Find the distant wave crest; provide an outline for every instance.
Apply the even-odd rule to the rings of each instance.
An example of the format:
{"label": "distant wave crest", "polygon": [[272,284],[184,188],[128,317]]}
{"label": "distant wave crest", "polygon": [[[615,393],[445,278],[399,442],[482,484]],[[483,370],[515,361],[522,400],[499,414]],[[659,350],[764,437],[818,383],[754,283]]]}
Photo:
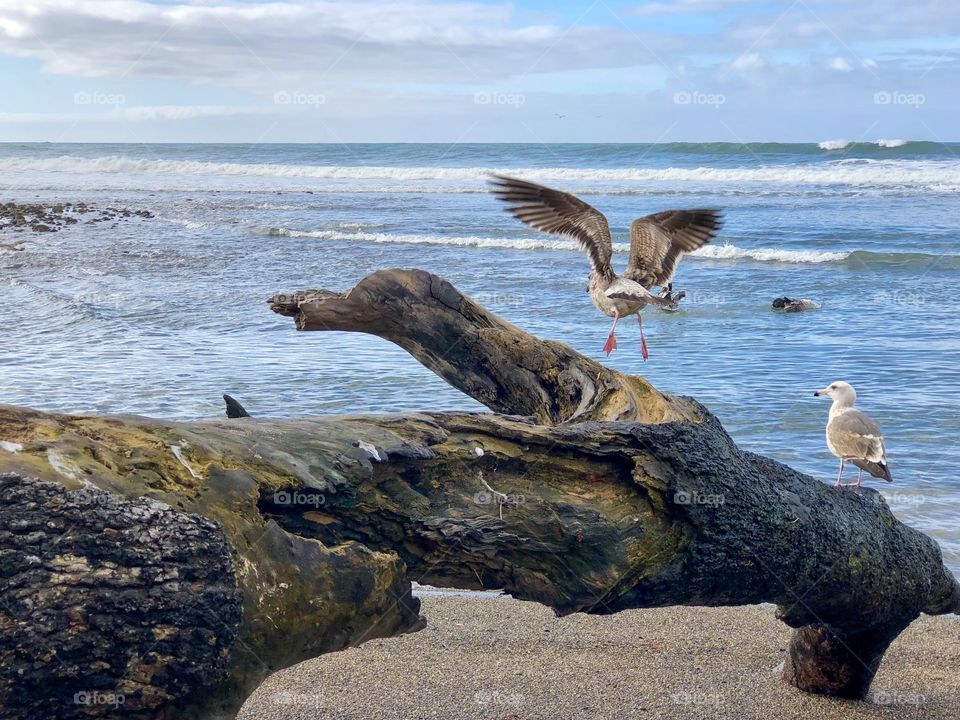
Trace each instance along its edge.
{"label": "distant wave crest", "polygon": [[816,143],[787,143],[765,142],[736,143],[724,142],[694,143],[679,142],[653,146],[651,152],[677,152],[693,154],[707,154],[720,155],[749,153],[755,155],[771,154],[808,155],[821,155],[824,150],[846,149],[850,152],[870,154],[881,154],[884,149],[899,149],[899,156],[942,154],[951,154],[957,151],[956,143],[945,144],[931,141],[881,140],[874,142],[863,141],[851,142],[844,139],[835,139]]}
{"label": "distant wave crest", "polygon": [[[940,268],[960,268],[960,256],[941,256],[922,253],[877,253],[859,250],[847,251],[797,250],[774,248],[745,248],[731,244],[712,244],[690,253],[690,258],[705,261],[746,261],[801,264],[846,263],[856,267],[868,267],[872,264],[884,264],[905,267],[921,267],[934,263]],[[545,235],[531,238],[519,237],[497,238],[493,237],[402,234],[363,231],[325,230],[312,231],[273,227],[255,227],[249,229],[254,233],[271,237],[310,238],[318,240],[437,245],[524,250],[554,250],[579,252],[575,241]],[[614,243],[615,252],[624,253],[629,251],[629,243]]]}
{"label": "distant wave crest", "polygon": [[708,245],[690,254],[690,257],[705,259],[730,260],[747,259],[766,262],[801,263],[812,263],[816,264],[842,261],[848,258],[851,253],[847,252],[833,252],[813,250],[789,250],[773,248],[754,248],[748,249],[729,244],[723,245]]}
{"label": "distant wave crest", "polygon": [[820,142],[818,146],[820,149],[832,151],[833,150],[842,150],[851,144],[850,141],[843,139],[835,139],[833,140],[828,140]]}
{"label": "distant wave crest", "polygon": [[[426,167],[299,165],[269,163],[234,163],[173,160],[140,159],[118,156],[92,158],[61,156],[49,158],[0,158],[0,173],[17,173],[18,186],[28,185],[27,173],[42,173],[59,181],[83,173],[92,188],[102,187],[104,174],[117,177],[125,184],[138,184],[137,177],[147,177],[173,189],[184,188],[184,175],[208,183],[214,178],[262,178],[267,184],[272,179],[301,179],[306,187],[315,187],[316,181],[362,181],[370,191],[386,191],[382,184],[389,183],[392,192],[397,183],[453,183],[442,189],[447,192],[476,192],[485,188],[484,181],[490,172],[502,172],[548,182],[590,183],[593,191],[618,191],[626,183],[686,183],[712,186],[746,184],[787,188],[799,186],[836,186],[906,188],[912,191],[930,190],[947,192],[960,191],[960,163],[955,160],[879,159],[839,159],[831,162],[781,165],[746,165],[739,167],[595,168],[558,167],[546,168]],[[597,184],[615,186],[597,188]]]}
{"label": "distant wave crest", "polygon": [[[474,236],[454,236],[393,234],[369,232],[346,232],[337,230],[306,231],[281,228],[253,228],[254,232],[273,237],[309,238],[320,240],[444,245],[489,248],[499,248],[525,250],[561,250],[579,252],[575,241],[545,236],[536,238],[494,238]],[[834,262],[846,259],[851,253],[790,250],[767,248],[747,249],[728,244],[703,247],[690,255],[694,258],[709,260],[749,260],[790,263],[813,263]],[[629,252],[629,243],[616,243],[613,248],[617,252]]]}

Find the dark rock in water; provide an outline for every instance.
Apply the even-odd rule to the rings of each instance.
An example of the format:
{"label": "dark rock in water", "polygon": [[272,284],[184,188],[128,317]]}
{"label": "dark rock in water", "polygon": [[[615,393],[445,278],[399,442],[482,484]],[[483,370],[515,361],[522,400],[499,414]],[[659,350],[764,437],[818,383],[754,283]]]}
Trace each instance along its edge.
{"label": "dark rock in water", "polygon": [[224,394],[223,397],[226,407],[226,417],[233,419],[245,417],[250,417],[249,413],[244,408],[241,404],[228,394]]}
{"label": "dark rock in water", "polygon": [[787,312],[803,312],[803,311],[820,309],[821,305],[809,299],[794,299],[784,296],[776,298],[772,301],[772,309]]}
{"label": "dark rock in water", "polygon": [[82,202],[75,205],[60,202],[49,205],[38,203],[19,204],[12,202],[0,204],[0,232],[6,229],[30,228],[34,232],[56,232],[68,225],[78,224],[77,214],[94,214],[92,218],[86,221],[88,224],[117,219],[121,216],[125,219],[135,216],[143,218],[152,218],[153,214],[146,210],[131,211],[125,208],[122,212],[112,208],[99,210]]}

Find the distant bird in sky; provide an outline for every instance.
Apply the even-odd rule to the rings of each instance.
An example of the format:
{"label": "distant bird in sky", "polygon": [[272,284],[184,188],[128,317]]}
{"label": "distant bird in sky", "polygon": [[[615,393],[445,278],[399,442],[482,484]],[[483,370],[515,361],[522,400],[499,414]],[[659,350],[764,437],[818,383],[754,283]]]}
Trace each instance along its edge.
{"label": "distant bird in sky", "polygon": [[831,453],[840,459],[840,467],[835,486],[840,488],[845,461],[850,461],[860,469],[857,482],[851,485],[855,487],[861,487],[863,470],[867,470],[872,476],[888,481],[893,481],[887,462],[884,441],[879,426],[866,415],[854,407],[856,392],[851,385],[843,381],[835,381],[825,388],[814,392],[814,396],[828,396],[833,399],[826,428],[826,437],[827,445]]}
{"label": "distant bird in sky", "polygon": [[645,361],[649,356],[639,312],[648,304],[669,306],[672,301],[652,295],[649,289],[668,284],[683,253],[693,251],[712,240],[722,226],[722,212],[713,209],[668,210],[636,219],[631,226],[631,243],[627,269],[621,277],[611,267],[613,245],[607,220],[603,214],[572,194],[508,176],[493,175],[490,181],[498,198],[508,204],[508,210],[518,219],[537,230],[574,239],[587,254],[592,266],[588,288],[592,302],[600,311],[615,319],[602,350],[609,355],[617,346],[615,330],[620,317],[637,314],[640,329],[642,354]]}

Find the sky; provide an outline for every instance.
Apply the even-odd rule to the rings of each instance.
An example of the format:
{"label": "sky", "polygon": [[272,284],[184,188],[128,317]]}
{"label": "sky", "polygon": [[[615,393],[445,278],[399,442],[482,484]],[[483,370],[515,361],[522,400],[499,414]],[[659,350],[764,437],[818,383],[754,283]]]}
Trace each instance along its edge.
{"label": "sky", "polygon": [[797,0],[793,2],[756,2],[752,0],[681,0],[568,2],[561,0],[472,1],[372,0],[357,2],[302,0],[0,0],[0,142],[588,142],[761,141],[802,142],[892,139],[959,141],[960,4],[943,0]]}

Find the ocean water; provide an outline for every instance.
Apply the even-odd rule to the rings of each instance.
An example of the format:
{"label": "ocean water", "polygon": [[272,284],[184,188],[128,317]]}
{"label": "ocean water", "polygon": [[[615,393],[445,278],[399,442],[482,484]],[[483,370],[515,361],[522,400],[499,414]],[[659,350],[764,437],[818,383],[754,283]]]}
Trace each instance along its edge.
{"label": "ocean water", "polygon": [[[811,392],[841,378],[856,386],[859,406],[883,426],[895,484],[881,486],[898,517],[938,538],[950,567],[960,572],[960,293],[960,145],[884,140],[877,143],[593,145],[0,145],[0,177],[6,201],[77,201],[152,210],[157,218],[117,224],[77,225],[55,234],[30,236],[26,252],[0,251],[0,402],[68,412],[135,412],[174,419],[221,415],[221,392],[233,393],[254,415],[278,417],[330,413],[482,408],[385,341],[351,333],[295,333],[290,320],[270,313],[265,301],[275,292],[311,288],[347,289],[373,269],[416,266],[441,275],[512,322],[539,336],[555,338],[599,360],[609,321],[594,310],[586,294],[587,259],[569,241],[539,234],[510,218],[485,188],[486,172],[504,172],[575,191],[608,215],[617,244],[616,267],[623,269],[628,226],[634,217],[669,208],[707,205],[726,209],[727,221],[718,241],[681,262],[674,285],[689,294],[679,313],[645,312],[650,361],[642,362],[635,322],[627,318],[619,330],[620,350],[605,362],[620,371],[643,374],[664,391],[695,396],[715,412],[741,447],[768,455],[831,483],[838,469],[823,440],[828,403]],[[780,294],[811,298],[823,305],[815,312],[788,315],[771,312],[770,301]]]}

